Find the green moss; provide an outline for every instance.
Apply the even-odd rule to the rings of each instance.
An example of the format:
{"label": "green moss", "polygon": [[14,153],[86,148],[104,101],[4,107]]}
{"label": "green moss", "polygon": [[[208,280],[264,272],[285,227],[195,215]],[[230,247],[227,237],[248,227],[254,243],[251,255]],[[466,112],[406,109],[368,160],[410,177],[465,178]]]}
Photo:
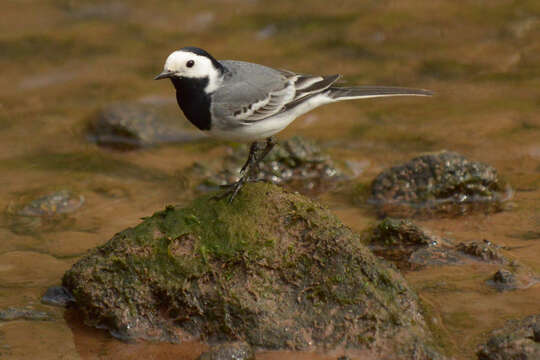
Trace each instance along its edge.
{"label": "green moss", "polygon": [[[330,345],[341,343],[345,335],[348,346],[361,347],[394,335],[396,327],[422,327],[422,321],[413,322],[409,317],[415,317],[415,296],[398,273],[385,267],[360,243],[359,238],[323,207],[297,194],[289,193],[273,185],[257,183],[247,185],[231,205],[225,200],[213,200],[210,195],[199,197],[184,209],[170,206],[143,221],[140,225],[122,232],[75,265],[64,277],[64,285],[78,294],[79,305],[91,323],[108,326],[127,337],[150,336],[166,339],[174,332],[171,321],[186,331],[224,339],[241,337],[252,344],[272,348],[301,348],[308,345],[302,335],[309,328],[315,341]],[[358,342],[354,333],[370,333],[371,339]],[[368,313],[372,319],[351,323],[349,317],[358,318]],[[377,324],[384,324],[373,335],[373,318]],[[323,331],[327,327],[336,329],[330,336]]]}

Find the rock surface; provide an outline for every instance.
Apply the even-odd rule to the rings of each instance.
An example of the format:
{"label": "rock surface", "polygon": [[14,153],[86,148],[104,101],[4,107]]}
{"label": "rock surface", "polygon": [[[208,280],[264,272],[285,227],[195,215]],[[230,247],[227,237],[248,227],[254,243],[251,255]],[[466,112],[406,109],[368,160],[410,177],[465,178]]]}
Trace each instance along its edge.
{"label": "rock surface", "polygon": [[398,219],[386,218],[378,224],[364,232],[363,236],[363,240],[376,255],[394,263],[399,268],[403,270],[417,270],[429,265],[445,265],[460,264],[463,262],[462,257],[453,249],[453,245],[448,239],[444,239],[418,226],[411,221],[406,219]]}
{"label": "rock surface", "polygon": [[[296,136],[287,140],[279,142],[276,145],[260,164],[259,171],[256,175],[257,179],[276,184],[286,184],[288,188],[303,192],[320,192],[328,189],[337,181],[344,177],[336,167],[329,155],[313,142]],[[235,149],[224,159],[221,168],[216,173],[209,169],[205,170],[205,179],[202,184],[202,188],[215,189],[221,185],[229,184],[238,180],[240,169],[248,158],[248,146],[240,146]]]}
{"label": "rock surface", "polygon": [[23,216],[36,216],[34,217],[44,216],[49,217],[74,212],[83,205],[85,200],[83,195],[75,194],[68,190],[59,190],[31,201],[16,212],[17,214]]}
{"label": "rock surface", "polygon": [[[451,265],[459,265],[480,262],[495,264],[507,264],[519,270],[519,280],[514,278],[517,288],[526,288],[538,281],[533,273],[516,262],[508,259],[501,253],[501,247],[487,240],[480,241],[462,242],[455,245],[451,239],[443,238],[434,234],[428,230],[417,225],[409,219],[400,219],[386,218],[364,232],[362,240],[376,255],[394,263],[400,270],[417,270],[426,266]],[[510,283],[504,281],[501,274],[505,274],[509,282],[511,273],[506,270],[502,270],[492,279],[487,284],[498,288],[500,284],[505,290],[509,290]]]}
{"label": "rock surface", "polygon": [[421,315],[416,296],[399,273],[378,260],[360,241],[359,237],[324,208],[301,195],[289,193],[274,185],[257,183],[247,185],[231,205],[202,196],[185,208],[168,207],[146,219],[139,225],[121,232],[80,260],[64,275],[63,284],[76,298],[77,305],[89,325],[108,328],[114,335],[124,338],[141,338],[170,341],[199,338],[215,341],[243,340],[254,346],[272,349],[286,348],[293,349],[348,347],[360,349],[373,356],[384,356],[392,354],[392,358],[409,359],[412,353],[432,355],[430,334]]}
{"label": "rock surface", "polygon": [[485,211],[497,211],[501,209],[501,203],[508,195],[508,191],[499,178],[497,171],[489,165],[468,160],[460,154],[445,151],[437,153],[427,154],[417,157],[402,165],[395,166],[380,173],[372,183],[370,202],[376,205],[378,211],[381,215],[398,216],[402,217],[435,213],[462,214],[472,210],[481,209]]}
{"label": "rock surface", "polygon": [[195,130],[184,127],[186,122],[177,111],[173,114],[168,114],[161,106],[136,102],[111,104],[100,111],[90,122],[87,130],[88,138],[99,145],[122,150],[130,150],[165,143],[183,143],[200,139],[205,136]]}
{"label": "rock surface", "polygon": [[51,231],[73,224],[75,219],[69,216],[84,204],[85,200],[84,196],[66,189],[62,189],[37,197],[30,194],[23,196],[7,208],[6,213],[9,227],[14,233],[21,234]]}
{"label": "rock surface", "polygon": [[498,263],[503,264],[509,261],[501,254],[499,246],[487,240],[482,241],[474,241],[466,243],[461,243],[457,245],[457,250],[465,254],[481,260],[485,262],[494,263]]}
{"label": "rock surface", "polygon": [[477,355],[479,360],[508,360],[519,359],[527,360],[540,359],[540,315],[531,315],[520,321],[516,320],[512,320],[507,322],[504,327],[493,331],[488,341],[479,348]]}
{"label": "rock surface", "polygon": [[491,286],[500,292],[521,289],[525,289],[539,282],[540,280],[533,271],[515,262],[512,262],[512,271],[505,269],[499,269],[491,278],[486,281],[487,285]]}
{"label": "rock surface", "polygon": [[24,320],[41,321],[45,321],[52,320],[52,315],[48,313],[29,308],[20,308],[10,307],[5,309],[0,309],[0,321]]}
{"label": "rock surface", "polygon": [[498,290],[500,291],[511,290],[517,289],[518,287],[516,276],[508,270],[504,269],[500,269],[495,273],[490,281],[487,282]]}
{"label": "rock surface", "polygon": [[73,304],[75,301],[75,299],[69,291],[65,287],[59,286],[52,286],[47,289],[45,293],[42,297],[41,302],[44,304],[62,307],[66,307]]}
{"label": "rock surface", "polygon": [[235,342],[231,343],[220,344],[213,346],[207,351],[200,355],[196,360],[255,360],[254,352],[250,345],[244,342]]}

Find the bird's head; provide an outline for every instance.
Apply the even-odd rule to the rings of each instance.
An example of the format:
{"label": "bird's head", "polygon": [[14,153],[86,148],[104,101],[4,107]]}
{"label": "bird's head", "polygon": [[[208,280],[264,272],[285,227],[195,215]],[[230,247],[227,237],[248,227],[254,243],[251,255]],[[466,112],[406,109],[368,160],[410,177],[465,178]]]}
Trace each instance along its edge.
{"label": "bird's head", "polygon": [[204,50],[194,47],[185,47],[170,54],[166,60],[163,71],[153,79],[158,80],[168,78],[172,79],[177,78],[199,79],[206,78],[211,82],[220,76],[224,70],[223,66],[208,53]]}

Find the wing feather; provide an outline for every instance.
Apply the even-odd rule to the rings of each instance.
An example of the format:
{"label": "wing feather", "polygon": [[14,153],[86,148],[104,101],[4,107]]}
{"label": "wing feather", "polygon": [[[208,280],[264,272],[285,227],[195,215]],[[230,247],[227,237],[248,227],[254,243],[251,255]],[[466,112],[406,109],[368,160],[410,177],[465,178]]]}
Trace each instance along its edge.
{"label": "wing feather", "polygon": [[233,117],[242,123],[247,124],[259,121],[274,115],[289,108],[293,105],[297,104],[305,98],[310,97],[327,89],[339,78],[339,75],[323,76],[315,76],[307,75],[291,74],[286,78],[284,87],[278,90],[269,92],[265,98],[241,107],[233,112]]}
{"label": "wing feather", "polygon": [[260,65],[251,63],[227,60],[220,61],[229,70],[219,90],[212,94],[212,114],[217,126],[224,128],[238,126],[244,124],[251,124],[262,120],[289,109],[291,104],[298,104],[309,97],[327,90],[339,77],[339,75],[319,76],[300,74],[285,70],[276,70]]}

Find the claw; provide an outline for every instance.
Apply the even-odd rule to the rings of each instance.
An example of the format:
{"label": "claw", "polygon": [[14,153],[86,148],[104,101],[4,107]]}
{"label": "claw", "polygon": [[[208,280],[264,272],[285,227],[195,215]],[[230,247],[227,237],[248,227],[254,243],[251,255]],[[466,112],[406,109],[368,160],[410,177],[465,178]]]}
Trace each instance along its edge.
{"label": "claw", "polygon": [[230,195],[229,199],[227,200],[228,204],[231,204],[234,199],[246,182],[250,182],[254,180],[248,179],[244,176],[237,181],[233,183],[225,185],[221,185],[220,187],[226,189],[228,189],[227,190],[220,194],[215,195],[210,199],[217,200],[221,200],[226,197]]}
{"label": "claw", "polygon": [[274,139],[270,137],[266,139],[266,145],[261,154],[257,158],[257,153],[259,150],[259,143],[255,141],[251,145],[247,161],[242,167],[240,171],[242,175],[239,180],[231,184],[221,185],[219,188],[228,189],[221,194],[215,195],[211,199],[218,201],[230,195],[228,200],[228,204],[231,204],[234,199],[246,182],[253,182],[262,181],[251,177],[257,176],[253,173],[258,167],[259,162],[271,151],[275,144]]}
{"label": "claw", "polygon": [[227,202],[229,203],[227,204],[231,204],[234,199],[239,192],[241,188],[242,188],[244,183],[243,182],[241,183],[238,182],[236,186],[233,187],[232,192]]}

